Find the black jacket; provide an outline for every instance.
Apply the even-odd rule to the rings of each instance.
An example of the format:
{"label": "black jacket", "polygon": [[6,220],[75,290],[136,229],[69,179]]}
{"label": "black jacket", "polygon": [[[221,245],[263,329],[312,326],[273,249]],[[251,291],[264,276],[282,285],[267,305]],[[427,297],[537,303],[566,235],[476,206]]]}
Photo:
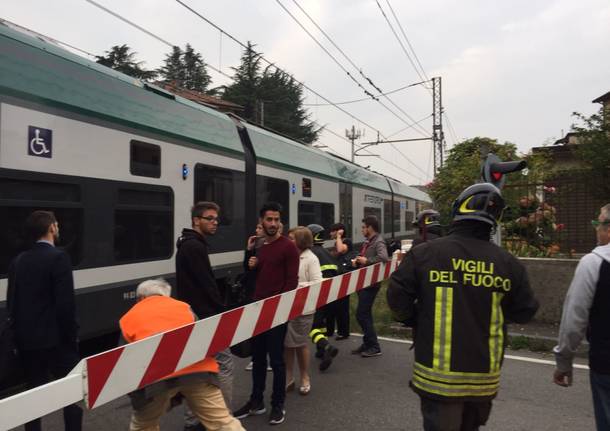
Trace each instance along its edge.
{"label": "black jacket", "polygon": [[396,318],[416,327],[415,360],[412,388],[422,396],[441,399],[479,400],[493,398],[498,390],[500,372],[506,341],[506,321],[525,323],[533,317],[538,308],[538,303],[533,295],[524,266],[512,255],[489,241],[489,228],[478,222],[464,222],[458,224],[448,236],[427,242],[411,249],[391,278],[388,290],[388,303]]}
{"label": "black jacket", "polygon": [[419,233],[421,235],[413,240],[412,247],[414,247],[420,244],[442,237],[442,229],[438,226],[432,226],[426,230],[426,239],[423,238],[423,233]]}
{"label": "black jacket", "polygon": [[204,237],[192,229],[183,229],[181,236],[177,239],[176,270],[176,298],[189,304],[200,320],[225,311],[225,307],[211,267],[208,252],[208,245]]}
{"label": "black jacket", "polygon": [[[23,350],[34,350],[54,348],[60,345],[68,345],[72,347],[76,345],[78,328],[76,317],[75,297],[71,263],[68,254],[47,243],[38,242],[29,250],[21,254],[16,265],[17,258],[10,264],[8,276],[8,291],[7,296],[15,323],[16,341],[18,347]],[[14,290],[15,294],[14,302],[9,301]]]}

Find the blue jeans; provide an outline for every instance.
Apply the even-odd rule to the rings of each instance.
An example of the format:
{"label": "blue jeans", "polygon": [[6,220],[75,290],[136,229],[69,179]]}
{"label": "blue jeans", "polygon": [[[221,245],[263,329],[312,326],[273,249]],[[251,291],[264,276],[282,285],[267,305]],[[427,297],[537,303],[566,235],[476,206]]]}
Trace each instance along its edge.
{"label": "blue jeans", "polygon": [[256,403],[263,401],[263,396],[266,384],[267,366],[267,354],[269,357],[271,366],[273,373],[273,380],[271,402],[272,406],[283,408],[286,394],[285,390],[286,382],[286,368],[284,360],[284,339],[286,334],[287,324],[283,324],[256,336],[252,340],[252,351],[253,371],[252,370],[253,386],[250,400]]}
{"label": "blue jeans", "polygon": [[372,311],[372,308],[376,297],[380,289],[380,284],[375,285],[358,291],[358,303],[356,311],[356,318],[363,332],[363,344],[365,349],[374,348],[380,350],[380,348],[374,326]]}
{"label": "blue jeans", "polygon": [[590,381],[593,399],[595,418],[598,431],[605,431],[610,430],[610,375],[606,374],[600,374],[590,370]]}

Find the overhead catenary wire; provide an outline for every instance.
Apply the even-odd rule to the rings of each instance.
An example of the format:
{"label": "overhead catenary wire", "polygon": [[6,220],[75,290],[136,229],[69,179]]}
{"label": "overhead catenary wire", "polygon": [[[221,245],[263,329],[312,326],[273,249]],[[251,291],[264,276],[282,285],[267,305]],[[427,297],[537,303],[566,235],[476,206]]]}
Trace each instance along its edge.
{"label": "overhead catenary wire", "polygon": [[[344,66],[340,64],[336,58],[318,41],[316,37],[312,35],[298,19],[282,4],[280,0],[275,0],[282,8],[306,33],[326,54],[330,56],[333,61],[356,82],[358,86],[362,88],[361,84],[358,83]],[[317,24],[313,18],[304,11],[295,0],[292,0],[306,16],[339,51],[357,71],[363,70],[357,66],[338,46],[327,33],[323,31],[321,27]],[[386,95],[381,95],[412,122],[416,121],[409,114]],[[375,101],[376,101],[383,107],[404,123],[408,125],[408,122],[382,102],[376,97],[371,95]],[[428,136],[429,132],[424,129],[420,126],[415,129],[423,136]],[[373,84],[371,80],[363,75],[378,92],[383,93],[377,86]],[[371,94],[365,90],[366,94],[369,95]]]}
{"label": "overhead catenary wire", "polygon": [[[98,3],[93,0],[84,0],[87,2],[122,21],[137,29],[154,38],[160,42],[171,48],[178,46],[179,45],[174,44],[144,28],[134,22],[111,10]],[[206,62],[205,65],[213,70],[218,73],[230,79],[234,79],[231,76],[225,73],[221,70],[216,68],[212,65]]]}
{"label": "overhead catenary wire", "polygon": [[[379,95],[388,95],[396,93],[412,87],[425,84],[425,80],[420,82],[418,82],[400,87],[394,90],[389,91],[385,93]],[[335,102],[335,105],[340,105],[351,104],[366,101],[372,100],[369,96],[364,98],[357,99],[341,102]],[[309,104],[304,102],[303,106],[319,107],[322,106],[332,106],[327,103],[313,103]]]}
{"label": "overhead catenary wire", "polygon": [[[348,116],[358,122],[379,133],[380,135],[385,137],[377,128],[360,119],[353,114],[347,111],[334,103],[327,98],[304,83],[293,77],[293,75],[280,68],[274,63],[265,58],[263,55],[252,50],[254,53],[258,54],[260,59],[277,70],[292,77],[296,83],[302,86]],[[174,0],[179,4],[201,19],[221,32],[226,36],[245,49],[252,49],[231,35],[197,11],[180,0]]]}

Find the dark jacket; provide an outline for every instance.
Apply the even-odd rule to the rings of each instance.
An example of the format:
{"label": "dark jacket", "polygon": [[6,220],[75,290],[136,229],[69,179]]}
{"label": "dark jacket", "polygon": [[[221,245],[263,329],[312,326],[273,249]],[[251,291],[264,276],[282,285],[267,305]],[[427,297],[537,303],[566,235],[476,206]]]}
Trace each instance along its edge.
{"label": "dark jacket", "polygon": [[183,229],[181,236],[177,239],[176,270],[176,298],[188,303],[199,318],[203,319],[225,311],[225,305],[215,279],[210,262],[208,252],[208,245],[204,237],[192,229]]}
{"label": "dark jacket", "polygon": [[512,255],[489,241],[489,226],[479,222],[466,222],[458,224],[448,236],[427,242],[411,249],[406,255],[396,272],[392,275],[387,295],[389,305],[398,320],[416,324],[415,362],[412,386],[417,393],[430,398],[457,400],[477,400],[493,398],[498,390],[500,371],[507,337],[506,321],[525,323],[533,317],[538,308],[538,303],[533,295],[524,266]]}
{"label": "dark jacket", "polygon": [[67,253],[47,243],[38,242],[29,250],[23,253],[11,263],[9,269],[7,298],[11,298],[14,288],[15,292],[14,303],[9,301],[15,323],[16,339],[17,346],[23,350],[38,350],[53,348],[61,345],[76,346],[78,327],[76,317],[75,296],[71,262]]}
{"label": "dark jacket", "polygon": [[433,226],[426,229],[425,240],[423,237],[423,233],[419,233],[421,235],[413,240],[412,247],[414,247],[420,244],[442,237],[442,230],[440,226]]}
{"label": "dark jacket", "polygon": [[340,272],[338,263],[336,259],[331,255],[331,253],[320,244],[314,244],[311,249],[311,250],[318,259],[320,263],[320,269],[321,269],[323,278],[329,278],[337,276]]}

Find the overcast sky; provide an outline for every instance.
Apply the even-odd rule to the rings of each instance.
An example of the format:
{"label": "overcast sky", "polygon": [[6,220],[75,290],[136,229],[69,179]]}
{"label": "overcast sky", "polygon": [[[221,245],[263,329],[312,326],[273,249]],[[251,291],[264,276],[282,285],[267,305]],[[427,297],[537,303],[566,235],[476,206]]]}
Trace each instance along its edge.
{"label": "overcast sky", "polygon": [[[522,152],[553,141],[569,130],[574,110],[590,115],[600,107],[591,100],[610,91],[610,2],[606,0],[513,0],[509,2],[462,0],[409,0],[277,0],[239,1],[182,0],[240,41],[252,41],[264,56],[334,103],[367,97],[363,92],[281,7],[280,2],[372,93],[376,93],[298,8],[302,7],[378,88],[387,92],[421,80],[380,11],[381,6],[410,55],[415,60],[392,14],[391,5],[428,78],[442,76],[443,105],[454,130],[450,130],[444,117],[445,132],[448,148],[467,137],[486,136],[515,143]],[[98,55],[113,45],[129,44],[148,68],[158,68],[169,48],[163,43],[110,15],[84,0],[2,0],[0,17]],[[418,121],[432,114],[432,92],[419,85],[380,99],[389,109],[372,100],[341,106],[368,126],[331,106],[310,106],[311,118],[328,129],[318,141],[346,158],[350,158],[350,144],[329,132],[344,136],[345,130],[353,125],[365,132],[362,142],[375,140],[377,132],[392,139],[415,138],[431,133],[431,117],[420,123],[424,130],[411,129],[396,133],[412,122],[405,114]],[[94,0],[173,44],[182,46],[188,42],[203,55],[206,62],[230,75],[239,62],[241,47],[173,0]],[[370,150],[381,157],[357,157],[357,162],[410,184],[426,183],[433,177],[432,149],[430,141],[378,145]],[[325,100],[306,90],[306,104],[323,104]],[[227,83],[228,79],[210,69],[214,86]]]}

